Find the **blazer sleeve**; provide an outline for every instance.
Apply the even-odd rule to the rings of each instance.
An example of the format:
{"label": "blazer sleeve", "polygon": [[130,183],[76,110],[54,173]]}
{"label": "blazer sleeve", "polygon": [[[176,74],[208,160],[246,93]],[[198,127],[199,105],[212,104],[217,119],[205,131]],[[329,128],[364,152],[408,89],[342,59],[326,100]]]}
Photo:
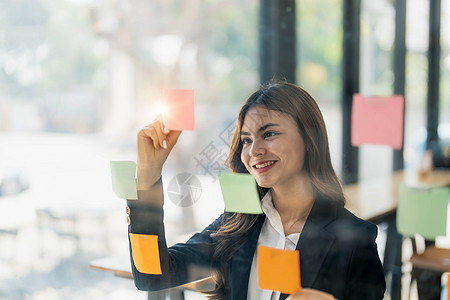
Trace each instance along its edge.
{"label": "blazer sleeve", "polygon": [[352,252],[350,262],[345,292],[345,299],[358,300],[356,299],[373,300],[383,300],[386,287],[384,272],[378,253],[377,246],[375,241],[377,234],[377,226],[368,222],[365,229],[366,234],[359,238]]}
{"label": "blazer sleeve", "polygon": [[[225,214],[223,214],[201,232],[195,234],[185,243],[176,244],[169,248],[167,246],[165,235],[163,211],[162,207],[151,207],[141,204],[137,201],[129,200],[128,205],[130,209],[130,223],[128,229],[129,233],[141,235],[150,235],[157,236],[157,246],[159,253],[161,272],[163,274],[157,275],[140,272],[136,266],[134,258],[136,254],[132,251],[142,251],[142,249],[137,248],[133,250],[129,234],[129,243],[130,257],[132,272],[135,284],[139,290],[152,291],[164,289],[184,284],[201,278],[207,268],[209,272],[212,265],[213,239],[212,234],[219,229],[223,222]],[[155,255],[152,253],[140,253],[141,256],[150,255]],[[203,271],[199,269],[203,267]]]}

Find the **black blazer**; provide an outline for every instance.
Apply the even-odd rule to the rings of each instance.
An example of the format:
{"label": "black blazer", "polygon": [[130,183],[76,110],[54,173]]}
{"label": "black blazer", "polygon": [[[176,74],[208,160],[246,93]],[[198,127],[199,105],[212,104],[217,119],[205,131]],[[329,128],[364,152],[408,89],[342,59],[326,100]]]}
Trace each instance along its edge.
{"label": "black blazer", "polygon": [[[377,227],[373,224],[358,218],[340,205],[317,197],[299,238],[296,249],[300,251],[300,263],[301,283],[302,287],[312,288],[330,293],[340,300],[344,299],[373,300],[383,299],[385,288],[385,278],[375,242],[377,234]],[[129,231],[133,233],[150,234],[158,235],[162,275],[151,275],[138,272],[134,265],[130,246],[130,256],[133,275],[136,287],[141,290],[158,290],[183,284],[198,279],[195,272],[202,266],[210,268],[214,237],[211,233],[218,230],[225,219],[229,214],[225,213],[201,232],[194,235],[184,244],[177,244],[167,249],[165,238],[162,209],[151,209],[143,207],[136,201],[127,201],[131,209]],[[231,273],[226,280],[230,285],[231,294],[227,299],[236,299],[247,300],[248,283],[252,261],[261,229],[266,215],[260,215],[257,221],[248,233],[246,241],[234,254],[231,259],[230,266]],[[281,294],[279,299],[285,299],[288,295]]]}

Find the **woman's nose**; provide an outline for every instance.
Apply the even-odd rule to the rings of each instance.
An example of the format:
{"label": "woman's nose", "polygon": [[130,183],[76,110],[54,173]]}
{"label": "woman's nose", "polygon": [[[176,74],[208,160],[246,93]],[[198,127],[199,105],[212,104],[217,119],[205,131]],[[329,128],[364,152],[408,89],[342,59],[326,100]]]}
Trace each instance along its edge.
{"label": "woman's nose", "polygon": [[263,142],[255,141],[253,141],[251,145],[250,152],[249,150],[249,155],[252,157],[256,157],[264,154],[265,152],[265,147]]}

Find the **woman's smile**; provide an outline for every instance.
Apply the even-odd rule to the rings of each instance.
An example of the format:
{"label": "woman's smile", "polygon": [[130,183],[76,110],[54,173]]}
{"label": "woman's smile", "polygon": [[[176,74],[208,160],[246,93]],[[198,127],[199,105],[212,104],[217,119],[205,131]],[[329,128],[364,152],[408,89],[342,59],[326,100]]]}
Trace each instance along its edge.
{"label": "woman's smile", "polygon": [[254,170],[259,173],[265,172],[266,171],[270,169],[274,166],[277,161],[275,160],[268,160],[270,161],[265,161],[257,162],[257,163],[253,165]]}

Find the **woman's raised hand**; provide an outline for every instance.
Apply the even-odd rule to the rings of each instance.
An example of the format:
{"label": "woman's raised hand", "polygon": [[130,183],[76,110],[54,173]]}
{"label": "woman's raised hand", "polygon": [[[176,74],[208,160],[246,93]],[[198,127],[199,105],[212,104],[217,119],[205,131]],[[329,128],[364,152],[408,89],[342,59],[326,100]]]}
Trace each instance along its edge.
{"label": "woman's raised hand", "polygon": [[156,119],[150,124],[139,130],[137,139],[138,159],[137,166],[138,190],[149,190],[153,184],[157,182],[161,175],[163,165],[179,137],[182,131],[171,131],[164,127],[162,120],[162,115],[158,115]]}

